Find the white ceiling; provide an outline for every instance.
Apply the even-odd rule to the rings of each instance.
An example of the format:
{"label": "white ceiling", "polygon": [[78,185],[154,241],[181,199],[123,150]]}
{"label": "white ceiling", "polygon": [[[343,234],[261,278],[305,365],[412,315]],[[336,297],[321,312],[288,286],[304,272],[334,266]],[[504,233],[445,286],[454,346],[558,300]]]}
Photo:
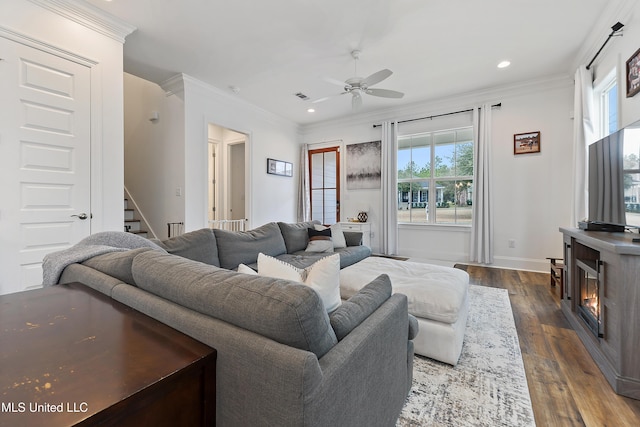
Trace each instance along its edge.
{"label": "white ceiling", "polygon": [[[301,124],[317,122],[352,114],[350,95],[338,96],[314,105],[316,112],[311,114],[306,111],[311,102],[301,100],[293,94],[301,92],[314,99],[340,93],[342,88],[325,80],[329,78],[343,81],[354,75],[354,62],[349,53],[356,48],[362,51],[357,74],[364,77],[386,67],[394,74],[374,87],[405,92],[403,99],[387,99],[364,95],[362,112],[408,105],[455,95],[561,75],[571,76],[579,61],[588,62],[610,32],[615,14],[622,0],[253,0],[85,0],[138,28],[127,38],[124,47],[125,71],[158,84],[180,72],[231,93],[231,85],[240,89],[236,96],[264,109]],[[513,65],[499,70],[496,65],[505,58]]]}

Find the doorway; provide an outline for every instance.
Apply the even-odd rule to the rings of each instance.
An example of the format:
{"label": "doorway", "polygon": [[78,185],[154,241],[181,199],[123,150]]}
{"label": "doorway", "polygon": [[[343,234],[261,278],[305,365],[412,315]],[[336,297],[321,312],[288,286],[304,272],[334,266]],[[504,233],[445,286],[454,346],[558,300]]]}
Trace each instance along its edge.
{"label": "doorway", "polygon": [[246,179],[246,159],[247,135],[236,131],[213,124],[208,125],[208,151],[209,155],[208,166],[208,215],[209,225],[214,228],[221,228],[237,230],[242,230],[247,220]]}

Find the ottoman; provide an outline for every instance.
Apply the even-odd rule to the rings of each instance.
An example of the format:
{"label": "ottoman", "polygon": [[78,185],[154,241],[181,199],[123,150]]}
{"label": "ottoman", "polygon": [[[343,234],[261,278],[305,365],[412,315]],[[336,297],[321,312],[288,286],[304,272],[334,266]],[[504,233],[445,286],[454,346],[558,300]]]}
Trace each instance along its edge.
{"label": "ottoman", "polygon": [[467,273],[459,269],[429,264],[397,260],[381,257],[369,257],[341,270],[340,275],[341,298],[347,299],[354,295],[369,282],[381,274],[387,274],[391,280],[393,292],[405,294],[408,299],[408,311],[417,318],[419,325],[418,335],[414,339],[415,353],[452,365],[456,365],[461,352],[469,307],[468,293],[469,277]]}

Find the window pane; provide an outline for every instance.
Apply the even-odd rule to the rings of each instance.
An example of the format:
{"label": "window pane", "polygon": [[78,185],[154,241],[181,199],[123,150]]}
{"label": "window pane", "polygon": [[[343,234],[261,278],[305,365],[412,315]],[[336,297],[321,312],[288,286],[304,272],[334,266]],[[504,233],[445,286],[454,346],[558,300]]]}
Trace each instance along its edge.
{"label": "window pane", "polygon": [[429,181],[415,181],[413,182],[404,182],[398,183],[398,222],[428,222]]}
{"label": "window pane", "polygon": [[626,221],[628,225],[640,226],[640,173],[624,173],[624,195],[626,215]]}
{"label": "window pane", "polygon": [[462,224],[471,224],[472,198],[473,188],[471,180],[465,180],[455,181],[437,181],[436,186],[438,203],[436,205],[436,223]]}
{"label": "window pane", "polygon": [[464,141],[456,143],[456,153],[455,151],[456,158],[455,162],[456,168],[455,176],[473,176],[473,141]]}
{"label": "window pane", "polygon": [[323,153],[315,153],[311,155],[311,166],[312,170],[311,177],[311,188],[322,188],[324,183],[323,181],[324,170]]}
{"label": "window pane", "polygon": [[324,217],[323,224],[332,224],[336,223],[337,214],[336,209],[336,201],[337,199],[336,194],[336,190],[327,189],[324,193],[325,200],[324,201]]}
{"label": "window pane", "polygon": [[430,177],[430,160],[431,152],[430,143],[431,139],[430,135],[418,135],[399,139],[398,144],[399,145],[397,163],[398,179],[405,179],[419,177]]}
{"label": "window pane", "polygon": [[448,131],[435,134],[434,136],[435,148],[435,177],[443,177],[454,176],[455,172],[455,131]]}
{"label": "window pane", "polygon": [[633,169],[635,170],[640,169],[640,128],[626,128],[624,131],[624,138],[623,149],[624,161],[623,168],[626,170]]}
{"label": "window pane", "polygon": [[617,84],[613,84],[608,90],[606,94],[606,100],[608,108],[608,114],[606,118],[607,125],[608,129],[607,134],[613,133],[617,131],[617,109],[618,105],[617,96]]}
{"label": "window pane", "polygon": [[311,190],[311,204],[312,210],[311,214],[312,220],[317,220],[323,223],[324,205],[324,190]]}
{"label": "window pane", "polygon": [[336,161],[336,152],[334,151],[324,153],[324,187],[329,188],[336,188],[336,176],[337,172]]}

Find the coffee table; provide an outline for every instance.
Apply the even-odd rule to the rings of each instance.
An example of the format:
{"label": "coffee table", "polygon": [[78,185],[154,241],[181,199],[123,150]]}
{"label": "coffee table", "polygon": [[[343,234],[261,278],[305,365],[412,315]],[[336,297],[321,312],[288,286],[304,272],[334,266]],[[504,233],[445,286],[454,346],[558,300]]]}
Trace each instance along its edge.
{"label": "coffee table", "polygon": [[65,426],[76,425],[194,426],[215,424],[215,372],[216,350],[90,288],[78,283],[73,283],[0,296],[0,426],[27,425]]}

